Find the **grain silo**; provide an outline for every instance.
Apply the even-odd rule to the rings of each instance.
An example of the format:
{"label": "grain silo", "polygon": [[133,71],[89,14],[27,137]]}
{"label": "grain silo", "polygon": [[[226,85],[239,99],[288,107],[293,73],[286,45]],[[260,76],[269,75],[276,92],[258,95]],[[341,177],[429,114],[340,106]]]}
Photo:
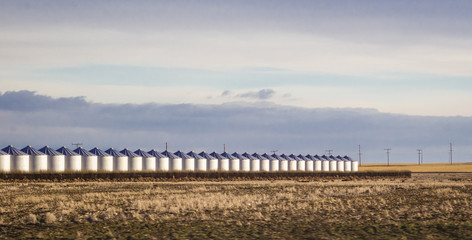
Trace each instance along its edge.
{"label": "grain silo", "polygon": [[120,153],[121,153],[128,157],[128,171],[142,171],[143,169],[143,158],[130,150],[126,148],[120,151]]}
{"label": "grain silo", "polygon": [[0,151],[0,172],[10,172],[11,170],[11,155],[1,150]]}
{"label": "grain silo", "polygon": [[270,160],[257,153],[253,153],[252,156],[260,160],[260,171],[270,171]]}
{"label": "grain silo", "polygon": [[65,171],[66,167],[66,159],[65,155],[47,146],[46,146],[38,150],[40,151],[47,155],[47,160],[48,170],[56,172],[61,172]]}
{"label": "grain silo", "polygon": [[30,156],[29,163],[30,164],[29,171],[32,172],[47,171],[48,169],[47,155],[35,149],[28,145],[24,148],[20,150]]}
{"label": "grain silo", "polygon": [[290,154],[289,157],[291,157],[291,158],[296,160],[297,162],[297,171],[305,171],[306,169],[306,162],[302,159],[293,154]]}
{"label": "grain silo", "polygon": [[323,155],[319,158],[321,158],[322,164],[322,171],[326,171],[326,172],[330,171],[330,162],[329,158],[325,155]]}
{"label": "grain silo", "polygon": [[269,167],[270,171],[279,171],[280,166],[279,161],[278,159],[274,158],[266,153],[262,154],[263,157],[269,160]]}
{"label": "grain silo", "polygon": [[298,164],[297,160],[292,158],[289,156],[285,154],[283,154],[279,156],[287,160],[288,162],[288,171],[297,171],[297,164]]}
{"label": "grain silo", "polygon": [[251,171],[250,159],[244,156],[243,155],[236,152],[235,151],[232,155],[240,160],[241,170],[242,171]]}
{"label": "grain silo", "polygon": [[156,166],[156,157],[155,157],[148,153],[140,149],[139,149],[134,152],[134,153],[142,157],[143,164],[142,169],[145,171],[156,171],[157,167]]}
{"label": "grain silo", "polygon": [[284,158],[283,158],[278,155],[274,153],[270,156],[273,157],[273,158],[278,160],[279,162],[279,171],[288,171],[288,160]]}
{"label": "grain silo", "polygon": [[337,161],[335,157],[331,155],[329,157],[329,171],[337,171]]}
{"label": "grain silo", "polygon": [[152,151],[147,152],[156,158],[156,166],[157,170],[162,171],[169,171],[170,167],[170,161],[169,157],[166,156],[159,152],[155,150],[150,150]]}
{"label": "grain silo", "polygon": [[209,154],[217,159],[218,159],[218,164],[220,172],[221,171],[229,171],[229,159],[215,152],[211,152],[213,153]]}
{"label": "grain silo", "polygon": [[178,151],[174,153],[174,154],[179,157],[182,158],[183,164],[183,170],[186,171],[194,171],[195,169],[195,160],[194,158],[189,156],[183,152],[182,151]]}
{"label": "grain silo", "polygon": [[345,162],[344,163],[344,170],[347,172],[351,172],[352,170],[352,162],[348,156],[344,156],[343,158]]}
{"label": "grain silo", "polygon": [[75,152],[82,156],[82,171],[97,171],[98,169],[98,156],[86,150],[81,147],[79,147],[74,150],[74,152]]}
{"label": "grain silo", "polygon": [[16,148],[11,145],[10,145],[1,150],[3,151],[11,156],[11,170],[14,171],[21,171],[28,172],[30,169],[30,160],[29,155]]}
{"label": "grain silo", "polygon": [[127,156],[112,148],[107,149],[105,152],[113,157],[113,171],[128,171],[129,164],[128,163],[128,158]]}
{"label": "grain silo", "polygon": [[316,171],[322,171],[322,162],[321,158],[317,155],[312,155],[308,154],[307,156],[306,154],[306,157],[312,160],[314,164],[313,170]]}
{"label": "grain silo", "polygon": [[347,158],[351,163],[351,170],[352,172],[356,172],[358,171],[359,161],[357,160],[355,160],[347,156],[344,157]]}
{"label": "grain silo", "polygon": [[182,158],[181,158],[170,152],[166,150],[167,151],[162,152],[163,155],[169,158],[169,162],[170,162],[169,166],[171,171],[182,171],[183,167],[183,165]]}
{"label": "grain silo", "polygon": [[64,146],[60,147],[62,148],[57,149],[57,151],[65,156],[65,170],[68,171],[81,171],[82,169],[82,156],[79,154],[69,149]]}
{"label": "grain silo", "polygon": [[298,155],[297,157],[303,160],[304,162],[305,160],[305,171],[309,171],[310,172],[314,171],[314,161],[311,159],[302,155],[303,154]]}
{"label": "grain silo", "polygon": [[344,172],[345,170],[345,163],[344,159],[340,156],[338,156],[340,155],[336,156],[337,164],[337,171],[339,171]]}
{"label": "grain silo", "polygon": [[198,154],[192,151],[191,151],[187,153],[187,155],[195,159],[195,170],[198,171],[206,171],[207,169],[207,160],[205,157],[201,156]]}
{"label": "grain silo", "polygon": [[98,170],[103,171],[113,171],[113,156],[95,147],[89,151],[97,156],[98,164]]}
{"label": "grain silo", "polygon": [[220,155],[230,160],[229,161],[229,167],[230,171],[240,171],[240,159],[227,153],[228,152],[225,152]]}
{"label": "grain silo", "polygon": [[253,171],[260,171],[260,159],[257,158],[253,156],[246,152],[241,155],[251,160],[250,161],[250,170]]}
{"label": "grain silo", "polygon": [[203,158],[207,159],[207,170],[210,171],[218,171],[218,159],[203,151],[202,152],[198,154]]}

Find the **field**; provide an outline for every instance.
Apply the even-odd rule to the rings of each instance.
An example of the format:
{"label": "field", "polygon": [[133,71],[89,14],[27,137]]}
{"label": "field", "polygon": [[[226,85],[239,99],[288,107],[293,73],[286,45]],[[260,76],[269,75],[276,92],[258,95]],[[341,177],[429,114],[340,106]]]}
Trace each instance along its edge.
{"label": "field", "polygon": [[432,174],[418,173],[409,178],[388,177],[371,179],[330,179],[315,181],[281,181],[162,182],[90,182],[32,183],[22,182],[0,183],[0,239],[58,238],[71,239],[99,238],[104,239],[245,239],[249,238],[276,239],[395,239],[399,238],[412,239],[445,238],[472,239],[472,174],[465,173]]}
{"label": "field", "polygon": [[456,163],[452,164],[444,163],[430,163],[418,165],[419,164],[404,164],[406,163],[401,164],[395,163],[388,166],[385,164],[363,164],[359,169],[360,172],[371,171],[400,171],[423,172],[472,172],[472,162],[468,162],[466,163]]}

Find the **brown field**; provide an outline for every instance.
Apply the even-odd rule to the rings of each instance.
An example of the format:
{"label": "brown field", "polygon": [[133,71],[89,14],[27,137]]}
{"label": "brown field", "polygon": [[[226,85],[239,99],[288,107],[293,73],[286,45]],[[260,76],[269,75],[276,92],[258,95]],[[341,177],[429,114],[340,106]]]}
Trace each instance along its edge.
{"label": "brown field", "polygon": [[418,165],[419,164],[398,163],[394,163],[389,166],[385,164],[363,164],[359,168],[359,172],[372,171],[400,171],[423,172],[472,172],[472,165],[471,161],[466,163],[456,163],[452,164],[444,163],[429,163]]}
{"label": "brown field", "polygon": [[418,173],[409,178],[396,178],[390,177],[362,180],[337,179],[303,182],[295,181],[169,182],[122,182],[0,183],[0,239],[6,239],[157,239],[298,239],[442,239],[446,238],[467,239],[472,238],[472,173],[429,174]]}

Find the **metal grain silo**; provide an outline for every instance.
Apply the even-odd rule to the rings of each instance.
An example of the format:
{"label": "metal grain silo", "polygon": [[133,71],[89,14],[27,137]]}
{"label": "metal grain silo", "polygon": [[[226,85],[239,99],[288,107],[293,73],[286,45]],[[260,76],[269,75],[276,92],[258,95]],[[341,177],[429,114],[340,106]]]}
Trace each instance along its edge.
{"label": "metal grain silo", "polygon": [[86,150],[81,147],[79,147],[74,150],[74,152],[75,152],[82,156],[82,171],[97,171],[98,169],[98,156]]}
{"label": "metal grain silo", "polygon": [[251,171],[250,160],[250,159],[244,156],[243,155],[236,152],[235,151],[232,155],[240,160],[241,169],[239,170],[244,171]]}
{"label": "metal grain silo", "polygon": [[323,155],[319,158],[321,158],[322,164],[322,171],[326,171],[326,172],[330,171],[330,161],[328,157],[324,155]]}
{"label": "metal grain silo", "polygon": [[56,150],[65,156],[65,170],[68,171],[81,171],[82,169],[82,156],[79,154],[63,146],[63,147],[60,148]]}
{"label": "metal grain silo", "polygon": [[182,158],[183,164],[183,170],[188,171],[194,171],[195,169],[195,160],[194,158],[189,156],[183,152],[182,151],[178,151],[174,153],[174,154],[179,157]]}
{"label": "metal grain silo", "polygon": [[304,162],[305,160],[305,171],[309,171],[310,172],[314,171],[314,161],[311,159],[304,156],[300,154],[300,155],[296,156],[299,158],[303,160]]}
{"label": "metal grain silo", "polygon": [[66,167],[66,159],[65,155],[47,146],[46,146],[38,150],[47,155],[47,160],[48,170],[51,171],[57,172],[61,172],[65,171]]}
{"label": "metal grain silo", "polygon": [[287,160],[288,162],[288,171],[297,171],[297,163],[298,163],[296,159],[294,159],[289,156],[285,154],[283,154],[279,156]]}
{"label": "metal grain silo", "polygon": [[347,172],[351,172],[352,170],[352,162],[348,156],[344,156],[343,158],[345,162],[344,163],[344,170]]}
{"label": "metal grain silo", "polygon": [[250,163],[250,170],[253,171],[260,171],[260,159],[257,158],[253,156],[246,152],[241,155],[249,159]]}
{"label": "metal grain silo", "polygon": [[218,159],[218,164],[220,172],[221,171],[229,171],[229,159],[215,152],[211,152],[213,153],[209,154],[217,159]]}
{"label": "metal grain silo", "polygon": [[3,151],[11,156],[11,170],[14,171],[21,171],[28,172],[30,169],[30,159],[29,155],[16,148],[11,145],[10,145],[1,150]]}
{"label": "metal grain silo", "polygon": [[316,155],[313,156],[314,166],[314,171],[322,171],[322,160],[320,156]]}
{"label": "metal grain silo", "polygon": [[261,155],[263,156],[261,157],[263,157],[269,160],[269,167],[270,171],[279,171],[280,166],[279,161],[279,160],[271,156],[266,153],[265,153]]}
{"label": "metal grain silo", "polygon": [[270,160],[257,153],[253,153],[252,156],[260,160],[260,171],[270,171]]}
{"label": "metal grain silo", "polygon": [[198,171],[207,171],[207,159],[192,151],[191,151],[187,153],[187,155],[195,159],[195,170]]}
{"label": "metal grain silo", "polygon": [[128,171],[142,171],[143,169],[143,158],[130,150],[126,148],[122,150],[119,152],[127,156],[128,156]]}
{"label": "metal grain silo", "polygon": [[142,167],[144,171],[156,171],[157,167],[156,166],[156,157],[155,157],[148,153],[140,149],[139,149],[134,152],[134,153],[142,157],[143,165]]}
{"label": "metal grain silo", "polygon": [[329,157],[329,170],[332,171],[337,171],[337,161],[335,157],[331,155]]}
{"label": "metal grain silo", "polygon": [[274,153],[274,154],[271,155],[271,157],[278,160],[279,164],[279,171],[288,171],[288,160],[284,158],[283,158],[278,155]]}
{"label": "metal grain silo", "polygon": [[30,156],[29,163],[30,164],[29,171],[32,172],[46,171],[48,170],[48,166],[47,155],[35,149],[28,145],[24,148],[20,150]]}
{"label": "metal grain silo", "polygon": [[207,159],[207,170],[210,171],[218,171],[218,159],[203,151],[202,152],[198,154],[203,158]]}
{"label": "metal grain silo", "polygon": [[155,150],[150,150],[152,151],[147,152],[156,158],[156,164],[157,170],[162,171],[169,171],[170,167],[170,162],[169,157],[166,156],[159,152]]}
{"label": "metal grain silo", "polygon": [[0,172],[10,172],[11,170],[11,155],[1,150],[0,151]]}
{"label": "metal grain silo", "polygon": [[113,157],[113,171],[128,171],[129,163],[128,156],[127,156],[112,148],[107,149],[105,152]]}
{"label": "metal grain silo", "polygon": [[183,167],[183,161],[181,157],[179,157],[172,153],[166,150],[167,151],[162,152],[163,155],[169,158],[170,166],[169,166],[171,171],[182,171]]}
{"label": "metal grain silo", "polygon": [[103,171],[113,171],[113,156],[95,147],[89,151],[97,156],[98,166],[98,170]]}
{"label": "metal grain silo", "polygon": [[357,160],[355,160],[347,156],[344,157],[347,158],[351,163],[351,170],[352,172],[356,172],[358,171],[359,161]]}
{"label": "metal grain silo", "polygon": [[344,162],[345,163],[344,159],[340,156],[338,156],[340,155],[336,156],[337,164],[337,171],[341,171],[341,172],[345,171],[345,166]]}
{"label": "metal grain silo", "polygon": [[240,159],[227,153],[228,152],[225,152],[220,155],[230,160],[229,161],[229,167],[230,171],[240,171]]}

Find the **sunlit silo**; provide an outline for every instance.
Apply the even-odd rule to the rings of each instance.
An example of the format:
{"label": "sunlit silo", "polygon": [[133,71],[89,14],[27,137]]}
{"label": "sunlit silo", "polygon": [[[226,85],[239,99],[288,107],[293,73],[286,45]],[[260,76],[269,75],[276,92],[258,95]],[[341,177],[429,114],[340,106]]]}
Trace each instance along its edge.
{"label": "sunlit silo", "polygon": [[62,147],[56,150],[57,151],[65,156],[65,170],[70,171],[81,171],[82,169],[82,156],[79,154],[69,149],[64,146],[62,146]]}
{"label": "sunlit silo", "polygon": [[274,153],[270,156],[273,157],[273,158],[278,160],[279,162],[279,171],[288,171],[288,160]]}
{"label": "sunlit silo", "polygon": [[128,171],[129,164],[128,161],[128,156],[127,156],[112,148],[107,149],[105,152],[113,157],[113,171]]}
{"label": "sunlit silo", "polygon": [[230,160],[229,161],[229,167],[230,171],[240,171],[240,159],[226,152],[225,152],[220,155]]}
{"label": "sunlit silo", "polygon": [[47,167],[49,171],[60,172],[61,172],[65,171],[66,167],[66,159],[65,155],[47,146],[43,147],[44,148],[39,149],[39,151],[47,155]]}
{"label": "sunlit silo", "polygon": [[242,154],[241,155],[249,159],[250,163],[250,170],[253,171],[260,171],[260,159],[257,158],[253,156],[246,152]]}
{"label": "sunlit silo", "polygon": [[130,150],[126,148],[120,151],[120,153],[121,153],[128,157],[128,171],[142,171],[143,169],[143,158]]}
{"label": "sunlit silo", "polygon": [[98,169],[98,156],[80,147],[79,147],[74,150],[74,152],[75,152],[82,156],[82,171],[97,171]]}
{"label": "sunlit silo", "polygon": [[207,159],[207,170],[210,171],[217,171],[219,169],[218,164],[218,159],[212,156],[206,152],[202,151],[199,155],[204,158]]}
{"label": "sunlit silo", "polygon": [[142,157],[143,165],[143,170],[146,171],[156,171],[157,167],[156,166],[156,161],[157,163],[156,157],[155,157],[148,153],[140,149],[139,149],[134,152],[134,153]]}
{"label": "sunlit silo", "polygon": [[48,170],[48,162],[47,155],[35,149],[28,145],[24,148],[20,150],[30,156],[29,162],[30,166],[29,167],[29,171],[33,172],[46,171]]}
{"label": "sunlit silo", "polygon": [[182,151],[178,151],[174,153],[174,154],[182,159],[183,163],[183,170],[188,171],[194,171],[195,169],[195,160],[193,157],[189,156],[183,152]]}
{"label": "sunlit silo", "polygon": [[195,159],[195,170],[198,171],[206,171],[207,169],[207,159],[192,151],[191,151],[187,153],[187,155]]}
{"label": "sunlit silo", "polygon": [[95,147],[89,151],[97,156],[98,166],[98,170],[103,171],[113,171],[113,156]]}
{"label": "sunlit silo", "polygon": [[217,159],[218,159],[218,164],[220,172],[221,171],[229,171],[229,159],[215,152],[211,152],[213,153],[209,154]]}
{"label": "sunlit silo", "polygon": [[157,170],[162,171],[169,171],[170,167],[170,161],[169,157],[166,156],[159,152],[155,150],[150,150],[152,151],[147,152],[156,158],[156,164]]}
{"label": "sunlit silo", "polygon": [[170,170],[175,171],[182,171],[183,169],[183,161],[181,157],[177,156],[174,154],[166,150],[167,151],[162,152],[163,155],[169,158],[170,166]]}
{"label": "sunlit silo", "polygon": [[310,171],[310,172],[314,171],[314,161],[311,159],[306,157],[301,154],[297,156],[298,158],[303,160],[305,163],[305,171]]}
{"label": "sunlit silo", "polygon": [[11,170],[11,155],[1,150],[0,151],[0,172],[10,172]]}
{"label": "sunlit silo", "polygon": [[30,169],[30,159],[29,155],[16,148],[11,145],[8,146],[1,150],[11,156],[11,170],[14,171],[21,171],[28,172]]}
{"label": "sunlit silo", "polygon": [[244,156],[243,155],[236,152],[235,151],[232,155],[240,160],[241,170],[242,171],[251,171],[251,165],[250,159]]}

